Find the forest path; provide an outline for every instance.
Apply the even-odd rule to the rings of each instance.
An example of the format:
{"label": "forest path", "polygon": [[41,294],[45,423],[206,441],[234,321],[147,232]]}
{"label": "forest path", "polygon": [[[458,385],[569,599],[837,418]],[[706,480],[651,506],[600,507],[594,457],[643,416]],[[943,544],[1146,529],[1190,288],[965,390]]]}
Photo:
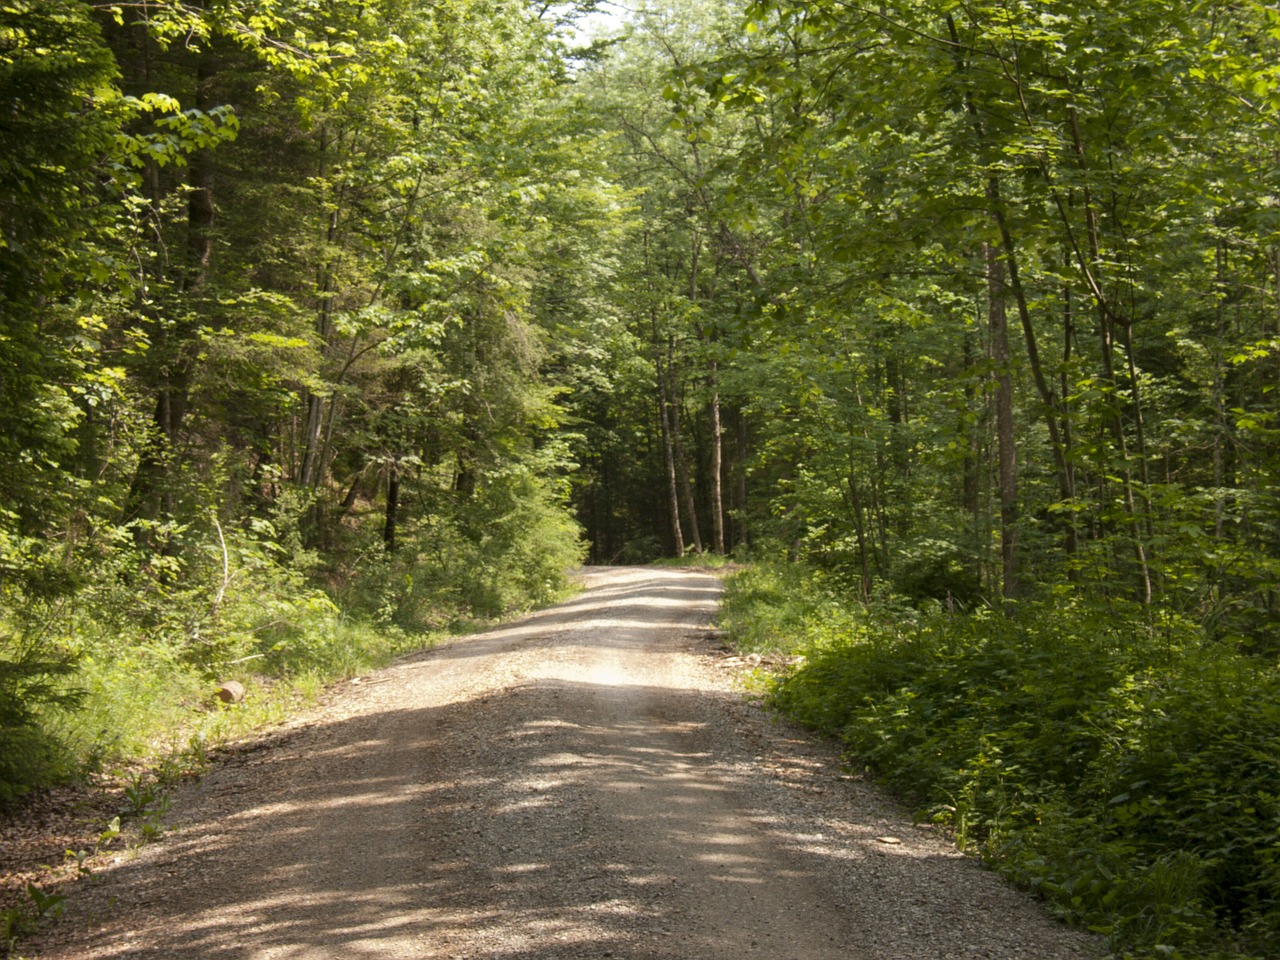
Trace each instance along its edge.
{"label": "forest path", "polygon": [[1096,942],[1048,920],[1041,909],[911,820],[869,785],[841,775],[837,754],[744,701],[707,628],[716,608],[721,581],[705,573],[637,568],[591,568],[584,574],[588,590],[566,604],[401,662],[334,697],[307,722],[216,764],[200,782],[178,792],[173,834],[72,890],[65,919],[24,949],[31,960],[415,958],[665,958],[797,960],[1000,958],[1071,960],[1098,955]]}

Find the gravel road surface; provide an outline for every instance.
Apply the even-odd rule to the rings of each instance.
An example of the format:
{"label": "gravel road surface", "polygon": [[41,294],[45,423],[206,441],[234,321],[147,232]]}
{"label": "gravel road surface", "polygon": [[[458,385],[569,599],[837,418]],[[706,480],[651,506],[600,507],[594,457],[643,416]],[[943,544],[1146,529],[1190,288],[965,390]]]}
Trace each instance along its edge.
{"label": "gravel road surface", "polygon": [[69,892],[67,916],[22,950],[31,960],[326,960],[374,958],[666,958],[794,960],[1000,958],[1079,960],[1100,955],[1098,942],[1047,919],[1042,909],[912,820],[873,787],[844,773],[832,748],[773,718],[741,695],[734,668],[709,630],[722,584],[711,574],[641,568],[591,568],[584,574],[587,590],[566,604],[414,657],[342,689],[304,722],[219,761],[199,783],[179,790],[167,839],[118,860]]}

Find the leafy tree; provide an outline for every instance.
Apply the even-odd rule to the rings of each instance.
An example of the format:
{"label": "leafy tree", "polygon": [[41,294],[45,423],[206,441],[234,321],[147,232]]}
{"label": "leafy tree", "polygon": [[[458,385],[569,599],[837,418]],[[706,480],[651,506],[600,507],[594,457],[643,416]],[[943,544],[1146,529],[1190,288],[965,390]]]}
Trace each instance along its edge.
{"label": "leafy tree", "polygon": [[[713,52],[736,44],[737,16],[732,4],[654,3],[635,11],[627,44],[582,81],[589,103],[619,135],[618,170],[637,195],[637,233],[621,265],[618,307],[650,369],[653,462],[644,473],[648,499],[656,482],[664,489],[665,543],[679,555],[689,546],[723,552],[729,544],[726,501],[725,404],[719,375],[730,324],[752,298],[757,255],[747,222],[734,217],[722,169],[746,131],[682,73]],[[653,521],[646,516],[640,540],[653,535]]]}
{"label": "leafy tree", "polygon": [[80,316],[74,299],[88,276],[102,278],[112,270],[100,245],[111,222],[99,208],[96,182],[111,148],[120,110],[116,68],[84,3],[58,0],[48,3],[15,3],[0,10],[0,94],[5,105],[0,112],[0,491],[0,549],[6,574],[22,564],[20,538],[44,532],[65,514],[71,492],[66,481],[76,452],[76,430],[101,383],[95,372],[91,348],[93,322]]}

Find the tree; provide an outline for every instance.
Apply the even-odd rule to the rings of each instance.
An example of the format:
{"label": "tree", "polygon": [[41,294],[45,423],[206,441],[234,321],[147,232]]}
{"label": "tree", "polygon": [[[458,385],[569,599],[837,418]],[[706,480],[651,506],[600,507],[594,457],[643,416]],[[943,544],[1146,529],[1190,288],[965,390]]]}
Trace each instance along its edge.
{"label": "tree", "polygon": [[111,150],[121,109],[115,65],[84,2],[10,3],[0,12],[0,227],[0,491],[0,522],[5,570],[12,572],[14,538],[44,533],[66,513],[74,485],[67,483],[77,449],[76,432],[98,387],[91,348],[92,322],[82,319],[73,301],[87,275],[105,279],[112,273],[100,246],[112,223],[99,207],[96,181]]}
{"label": "tree", "polygon": [[716,553],[727,549],[723,397],[719,371],[728,326],[753,295],[756,254],[748,225],[733,214],[722,169],[745,134],[745,128],[708,97],[688,71],[710,55],[738,43],[737,14],[732,4],[654,3],[636,10],[627,44],[582,80],[590,104],[618,134],[621,153],[616,162],[627,186],[637,192],[639,225],[633,248],[624,262],[619,307],[636,338],[647,343],[657,463],[652,472],[663,479],[668,548],[683,554],[687,542],[700,553],[707,542]]}

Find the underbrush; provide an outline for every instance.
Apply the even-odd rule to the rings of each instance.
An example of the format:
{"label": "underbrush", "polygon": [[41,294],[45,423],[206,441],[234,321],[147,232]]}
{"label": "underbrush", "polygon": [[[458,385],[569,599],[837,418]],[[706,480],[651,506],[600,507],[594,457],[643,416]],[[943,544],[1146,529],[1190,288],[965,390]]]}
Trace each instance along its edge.
{"label": "underbrush", "polygon": [[330,592],[345,611],[407,633],[445,629],[456,630],[557,601],[566,595],[567,571],[581,563],[585,552],[580,529],[546,483],[518,469],[491,479],[471,497],[460,500],[438,496],[431,509],[405,523],[397,552],[388,557],[379,538],[348,546]]}
{"label": "underbrush", "polygon": [[[565,570],[581,558],[577,528],[515,482],[487,496],[471,522],[427,523],[407,532],[400,552],[389,557],[374,537],[335,583],[292,537],[263,519],[229,530],[216,521],[146,530],[146,549],[137,546],[137,530],[122,528],[85,564],[69,574],[75,589],[43,592],[15,579],[0,579],[0,808],[29,792],[91,771],[128,769],[172,755],[196,753],[282,719],[301,702],[315,697],[326,685],[383,666],[399,654],[432,646],[442,636],[559,598],[565,589]],[[242,702],[227,705],[217,697],[218,684],[234,680],[247,691]]]}
{"label": "underbrush", "polygon": [[769,645],[804,654],[800,666],[772,683],[772,701],[791,716],[841,737],[851,755],[998,870],[1043,896],[1066,919],[1106,935],[1117,957],[1227,958],[1275,956],[1280,937],[1280,675],[1275,666],[1207,641],[1199,629],[1180,619],[1118,604],[1093,605],[1068,598],[1022,605],[1012,618],[990,610],[961,613],[883,603],[868,606],[841,601],[838,590],[793,568],[757,567],[730,580],[724,619],[733,636],[758,649]]}
{"label": "underbrush", "polygon": [[[219,577],[204,582],[196,570],[164,585],[148,578],[126,582],[107,577],[82,591],[73,603],[7,594],[0,649],[0,697],[23,704],[22,714],[0,718],[0,805],[87,772],[116,770],[192,750],[202,750],[278,721],[329,683],[386,663],[399,652],[429,644],[431,637],[407,635],[372,622],[348,618],[323,594],[281,568],[244,566],[229,585]],[[23,650],[35,648],[62,666],[56,674],[36,662],[24,685],[3,680],[22,664]],[[217,697],[217,685],[234,679],[247,691],[242,703],[226,705]]]}

